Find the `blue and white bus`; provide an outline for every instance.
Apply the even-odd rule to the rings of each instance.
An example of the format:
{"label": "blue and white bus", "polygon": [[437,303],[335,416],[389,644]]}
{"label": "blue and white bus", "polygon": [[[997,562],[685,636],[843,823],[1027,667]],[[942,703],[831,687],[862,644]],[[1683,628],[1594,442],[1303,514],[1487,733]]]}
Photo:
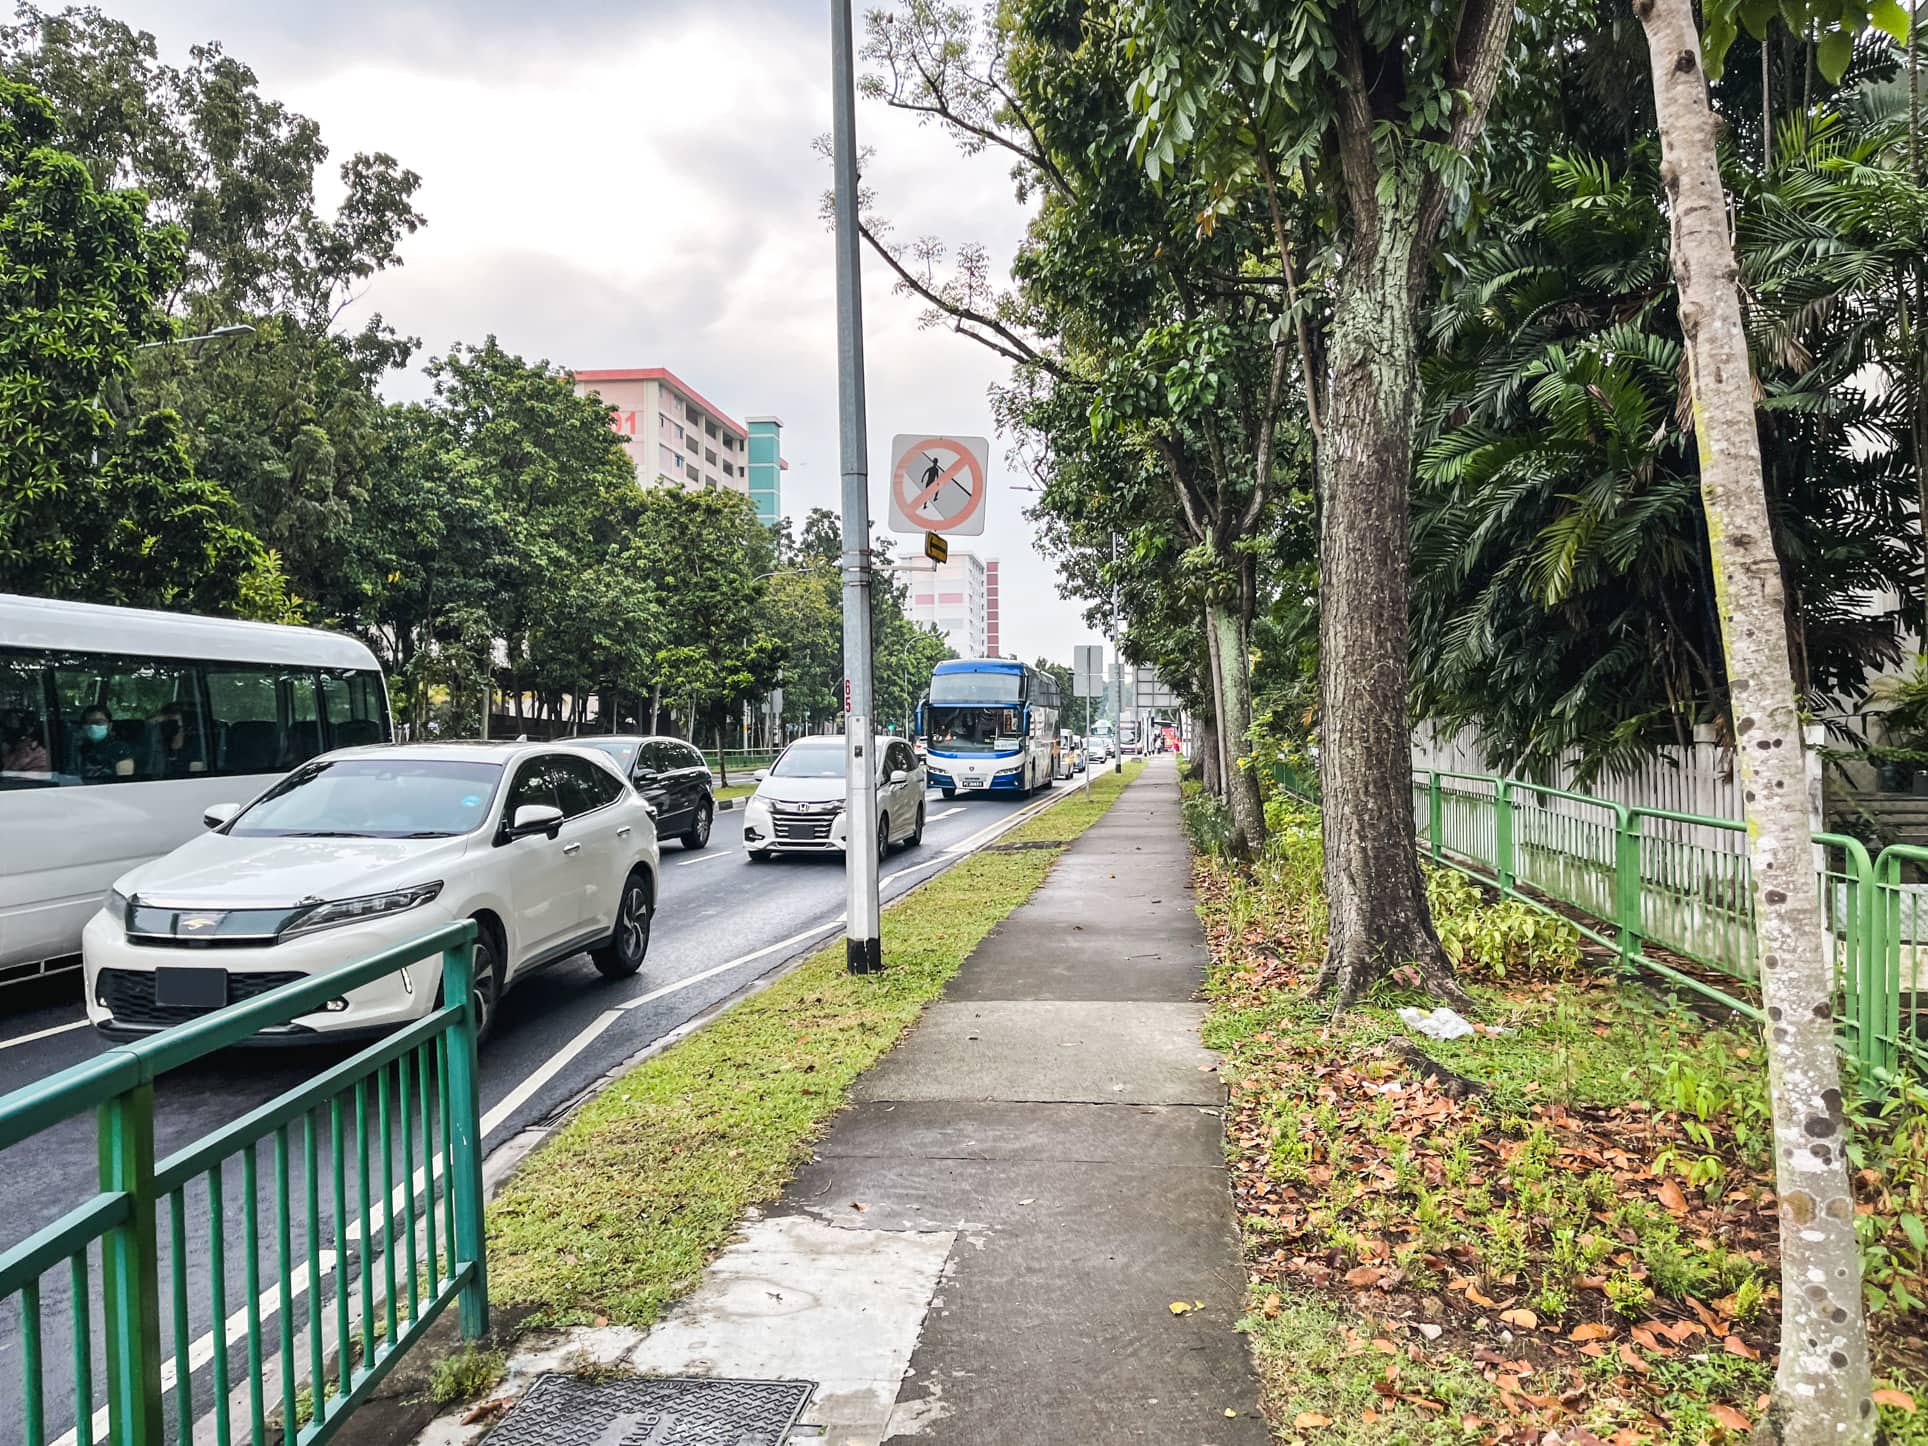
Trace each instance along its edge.
{"label": "blue and white bus", "polygon": [[1027,794],[1052,785],[1058,764],[1060,691],[1052,676],[1022,662],[1004,659],[964,659],[938,663],[922,713],[930,783],[952,799],[959,791]]}

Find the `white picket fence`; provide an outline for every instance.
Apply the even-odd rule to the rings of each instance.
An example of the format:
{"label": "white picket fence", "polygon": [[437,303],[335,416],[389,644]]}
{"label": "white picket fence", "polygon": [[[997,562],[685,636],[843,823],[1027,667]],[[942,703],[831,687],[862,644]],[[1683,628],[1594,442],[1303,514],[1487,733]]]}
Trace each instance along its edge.
{"label": "white picket fence", "polygon": [[[1744,818],[1740,784],[1731,751],[1705,738],[1649,754],[1633,769],[1616,774],[1602,773],[1581,785],[1576,782],[1576,762],[1564,759],[1539,782],[1627,806],[1735,820]],[[1413,734],[1412,765],[1415,770],[1482,775],[1502,772],[1488,757],[1475,734],[1467,730],[1445,735],[1424,724]],[[1646,831],[1726,852],[1744,852],[1745,833],[1679,824],[1664,824],[1655,820]],[[1545,799],[1545,806],[1553,812],[1583,812],[1559,799]]]}

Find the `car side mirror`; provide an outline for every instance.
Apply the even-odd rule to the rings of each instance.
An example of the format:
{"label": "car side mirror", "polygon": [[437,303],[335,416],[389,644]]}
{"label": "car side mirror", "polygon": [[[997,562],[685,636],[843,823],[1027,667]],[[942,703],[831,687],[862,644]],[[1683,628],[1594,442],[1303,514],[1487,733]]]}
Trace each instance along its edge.
{"label": "car side mirror", "polygon": [[755,770],[753,776],[753,780],[759,783],[766,780],[769,776],[769,770],[765,769]]}
{"label": "car side mirror", "polygon": [[538,833],[553,832],[563,820],[563,812],[556,806],[531,804],[519,806],[515,811],[509,830],[511,837],[518,838]]}
{"label": "car side mirror", "polygon": [[908,771],[900,768],[891,772],[889,776],[889,781],[894,784],[901,784],[908,781],[910,776]]}
{"label": "car side mirror", "polygon": [[660,774],[655,770],[640,767],[633,776],[638,783],[654,783],[660,780]]}
{"label": "car side mirror", "polygon": [[205,829],[216,829],[230,822],[240,811],[239,803],[226,802],[210,805],[204,810],[202,821]]}

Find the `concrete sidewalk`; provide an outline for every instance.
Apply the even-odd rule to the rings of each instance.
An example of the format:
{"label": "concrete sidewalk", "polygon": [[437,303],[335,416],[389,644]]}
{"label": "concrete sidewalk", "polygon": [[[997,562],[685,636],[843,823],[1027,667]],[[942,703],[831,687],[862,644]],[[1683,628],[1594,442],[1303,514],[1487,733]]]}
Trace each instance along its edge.
{"label": "concrete sidewalk", "polygon": [[1193,1002],[1207,955],[1193,908],[1174,763],[1161,758],[1073,845],[1038,892],[984,941],[907,1041],[870,1074],[783,1198],[712,1265],[702,1285],[640,1340],[581,1341],[593,1354],[651,1374],[811,1380],[817,1388],[793,1441],[1071,1446],[1076,1443],[1238,1446],[1270,1440],[1237,1320],[1245,1286],[1221,1147],[1221,1083],[1197,1037],[1204,1007]]}

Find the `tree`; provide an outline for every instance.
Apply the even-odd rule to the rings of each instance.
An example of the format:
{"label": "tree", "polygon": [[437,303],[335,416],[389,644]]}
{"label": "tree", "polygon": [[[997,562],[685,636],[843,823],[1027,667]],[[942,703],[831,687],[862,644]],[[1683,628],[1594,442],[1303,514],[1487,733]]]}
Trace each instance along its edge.
{"label": "tree", "polygon": [[274,560],[245,527],[230,494],[194,473],[177,416],[156,412],[115,428],[101,397],[130,372],[135,348],[170,335],[155,298],[172,285],[182,263],[179,232],[147,223],[141,193],[99,189],[80,159],[53,146],[54,115],[46,100],[28,87],[0,78],[0,586],[13,591],[133,605],[280,616],[287,608]]}
{"label": "tree", "polygon": [[[1241,760],[1250,749],[1249,629],[1259,601],[1252,545],[1263,535],[1280,470],[1298,461],[1295,403],[1285,359],[1295,333],[1266,255],[1277,232],[1257,197],[1231,198],[1194,169],[1161,189],[1133,162],[1131,129],[1122,122],[1134,73],[1130,37],[1112,6],[1033,0],[978,24],[964,9],[910,0],[899,9],[871,16],[867,92],[946,128],[967,154],[992,145],[1013,155],[1019,199],[1040,198],[1038,217],[1014,267],[1017,291],[1001,295],[990,284],[983,248],[961,246],[947,269],[945,244],[929,236],[903,248],[888,243],[885,223],[867,211],[864,234],[908,292],[930,304],[926,324],[948,326],[1015,363],[1014,396],[1004,413],[1028,434],[1048,475],[1070,469],[1081,451],[1118,442],[1132,471],[1168,491],[1186,551],[1189,594],[1201,611],[1215,706],[1227,752]],[[1222,770],[1236,852],[1262,845],[1265,827],[1256,778],[1249,766]],[[1039,508],[1055,510],[1063,493],[1049,486]]]}
{"label": "tree", "polygon": [[377,384],[384,372],[406,364],[414,345],[373,317],[343,335],[340,315],[366,277],[399,263],[399,244],[423,222],[412,206],[419,178],[382,153],[354,155],[340,166],[331,188],[340,200],[325,214],[315,192],[329,153],[316,123],[261,94],[253,71],[215,44],[192,46],[186,66],[161,64],[155,38],[89,7],[47,11],[23,4],[13,25],[0,26],[0,73],[36,85],[53,104],[59,143],[85,161],[99,186],[135,186],[147,195],[151,217],[179,229],[182,262],[156,298],[191,333],[243,321],[256,326],[254,337],[207,347],[140,352],[123,388],[134,411],[174,410],[182,417],[198,475],[222,485],[244,508],[251,530],[278,551],[299,595],[320,599],[324,615],[337,609],[335,558],[350,538],[384,441]]}
{"label": "tree", "polygon": [[[1728,737],[1726,681],[1700,502],[1692,417],[1681,391],[1682,342],[1666,258],[1667,228],[1654,142],[1603,136],[1626,160],[1525,146],[1519,175],[1490,190],[1481,235],[1456,248],[1426,369],[1426,420],[1415,494],[1415,699],[1422,716],[1477,729],[1487,756],[1509,772],[1579,756],[1585,776],[1712,725]],[[1769,501],[1801,696],[1818,712],[1829,698],[1861,697],[1873,672],[1898,660],[1900,626],[1913,615],[1920,558],[1904,387],[1864,388],[1869,350],[1896,312],[1908,236],[1865,217],[1872,201],[1906,185],[1878,165],[1887,143],[1825,108],[1782,125],[1776,165],[1763,173],[1746,146],[1724,150],[1743,270]]]}
{"label": "tree", "polygon": [[[1744,800],[1772,1100],[1783,1284],[1781,1356],[1764,1437],[1788,1443],[1871,1442],[1876,1428],[1850,1177],[1829,965],[1818,948],[1821,919],[1809,837],[1804,750],[1782,580],[1766,499],[1751,366],[1717,154],[1718,123],[1707,90],[1742,19],[1762,34],[1779,9],[1710,2],[1706,11],[1708,54],[1690,0],[1635,0],[1648,39],[1679,306]],[[1851,1],[1814,17],[1791,5],[1787,13],[1820,26],[1817,60],[1831,79],[1844,73],[1855,35],[1870,18]],[[1892,0],[1881,0],[1875,21],[1905,37],[1908,18]]]}
{"label": "tree", "polygon": [[1430,920],[1411,827],[1408,688],[1409,494],[1419,381],[1419,321],[1441,232],[1470,189],[1472,159],[1505,66],[1515,11],[1510,0],[1280,8],[1255,0],[1199,5],[1141,0],[1130,11],[1144,61],[1134,91],[1143,164],[1155,176],[1167,175],[1185,153],[1230,194],[1258,192],[1273,215],[1279,255],[1288,268],[1296,249],[1286,210],[1293,198],[1329,197],[1328,229],[1337,257],[1323,286],[1330,305],[1318,346],[1302,339],[1298,353],[1318,448],[1321,620],[1320,756],[1329,934],[1320,987],[1345,1008],[1396,964],[1412,962],[1433,993],[1463,999]]}

